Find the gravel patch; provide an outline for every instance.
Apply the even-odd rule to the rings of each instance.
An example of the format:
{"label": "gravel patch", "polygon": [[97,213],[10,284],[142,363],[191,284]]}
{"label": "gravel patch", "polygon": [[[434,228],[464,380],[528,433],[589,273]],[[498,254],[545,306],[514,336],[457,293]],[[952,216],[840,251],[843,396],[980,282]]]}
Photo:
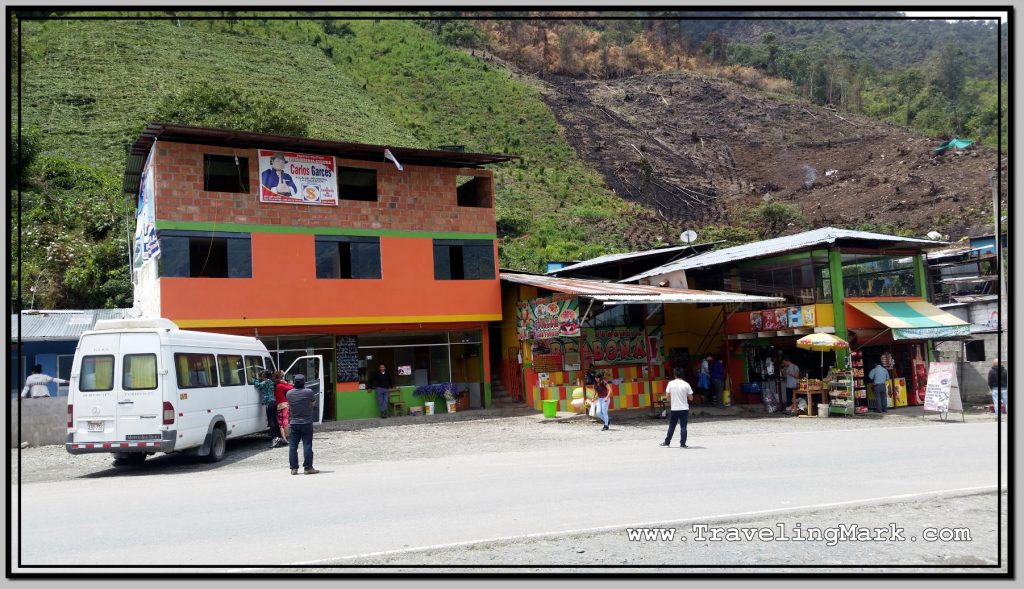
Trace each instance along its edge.
{"label": "gravel patch", "polygon": [[[418,460],[427,452],[433,457],[526,450],[550,447],[614,444],[624,440],[662,440],[665,434],[666,420],[653,418],[647,409],[612,412],[610,431],[600,432],[600,423],[584,415],[547,420],[540,414],[525,408],[471,411],[460,414],[333,422],[318,427],[313,439],[316,462],[341,465],[383,461],[396,462]],[[253,435],[229,441],[227,455],[222,462],[210,464],[197,457],[181,454],[155,455],[139,466],[113,467],[111,454],[70,455],[62,445],[11,449],[12,484],[17,484],[19,472],[23,484],[88,477],[168,475],[218,469],[287,469],[287,447],[269,449],[269,439],[263,435]],[[688,435],[692,444],[703,438],[767,433],[922,426],[955,427],[956,423],[942,423],[932,416],[922,419],[920,408],[896,409],[883,418],[872,414],[847,418],[806,418],[764,414],[738,408],[713,415],[696,410],[689,424]],[[992,422],[996,419],[990,414],[967,414],[967,422]]]}
{"label": "gravel patch", "polygon": [[[366,572],[410,573],[531,572],[558,573],[587,572],[660,572],[693,573],[724,572],[851,573],[910,572],[998,574],[1007,572],[1007,493],[1002,493],[1002,517],[996,521],[996,492],[934,497],[928,499],[709,522],[668,523],[663,526],[677,531],[674,541],[630,541],[626,529],[495,542],[351,559],[331,564],[384,566],[388,569],[360,569]],[[699,541],[693,525],[767,529],[794,537],[798,526],[804,530],[854,524],[869,528],[886,528],[893,524],[904,530],[905,541],[839,542],[832,546],[823,541],[805,542],[761,541]],[[922,535],[926,528],[967,528],[971,540],[927,542]],[[450,568],[412,569],[404,565],[438,565],[442,553],[445,561],[456,561],[471,568]],[[352,569],[318,569],[293,569],[299,572],[356,572]],[[787,568],[797,565],[818,565],[811,569]],[[1002,526],[1001,546],[997,540],[997,529]],[[830,570],[829,564],[852,567]],[[743,568],[744,564],[770,568]],[[892,568],[888,565],[910,566],[914,568]],[[646,568],[600,568],[621,566]],[[1001,568],[997,557],[1002,552]]]}

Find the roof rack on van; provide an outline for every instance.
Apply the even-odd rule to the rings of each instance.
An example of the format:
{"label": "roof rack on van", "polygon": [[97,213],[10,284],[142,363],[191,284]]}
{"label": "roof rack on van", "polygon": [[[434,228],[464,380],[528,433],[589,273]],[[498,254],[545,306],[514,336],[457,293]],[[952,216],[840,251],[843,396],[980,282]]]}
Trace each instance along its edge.
{"label": "roof rack on van", "polygon": [[130,319],[121,319],[97,320],[94,330],[111,330],[141,328],[162,328],[170,330],[177,330],[178,328],[174,322],[165,318],[134,318]]}

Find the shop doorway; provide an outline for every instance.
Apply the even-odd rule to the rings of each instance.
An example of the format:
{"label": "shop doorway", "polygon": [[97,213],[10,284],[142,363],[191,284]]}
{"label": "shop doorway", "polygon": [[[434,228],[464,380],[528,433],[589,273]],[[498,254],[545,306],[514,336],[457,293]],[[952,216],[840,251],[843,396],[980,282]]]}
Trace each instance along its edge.
{"label": "shop doorway", "polygon": [[323,357],[324,364],[323,368],[324,378],[321,384],[324,392],[324,420],[335,420],[336,359],[334,341],[334,336],[326,335],[301,335],[297,336],[270,336],[257,338],[267,347],[276,366],[282,370],[286,369],[298,358],[311,355],[319,355]]}

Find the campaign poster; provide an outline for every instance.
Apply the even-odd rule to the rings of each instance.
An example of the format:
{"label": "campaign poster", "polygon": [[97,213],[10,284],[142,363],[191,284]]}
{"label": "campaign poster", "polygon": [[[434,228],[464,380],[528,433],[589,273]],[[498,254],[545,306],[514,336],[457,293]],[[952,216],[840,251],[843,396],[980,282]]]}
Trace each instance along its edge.
{"label": "campaign poster", "polygon": [[331,156],[259,149],[258,153],[260,176],[260,201],[268,203],[284,203],[320,206],[338,206],[338,197],[335,158]]}

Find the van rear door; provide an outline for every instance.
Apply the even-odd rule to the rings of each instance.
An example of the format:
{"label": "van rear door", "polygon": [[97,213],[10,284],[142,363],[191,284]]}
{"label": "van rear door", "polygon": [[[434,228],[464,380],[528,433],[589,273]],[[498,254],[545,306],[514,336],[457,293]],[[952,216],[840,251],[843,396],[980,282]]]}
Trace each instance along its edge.
{"label": "van rear door", "polygon": [[163,415],[162,379],[167,375],[161,374],[160,339],[156,333],[120,333],[120,342],[121,360],[115,380],[115,388],[117,392],[117,431],[118,439],[127,441],[140,440],[160,440]]}
{"label": "van rear door", "polygon": [[72,370],[69,401],[72,405],[73,442],[103,442],[116,440],[117,394],[115,387],[115,361],[119,353],[120,341],[120,333],[95,333],[84,335],[81,339]]}

